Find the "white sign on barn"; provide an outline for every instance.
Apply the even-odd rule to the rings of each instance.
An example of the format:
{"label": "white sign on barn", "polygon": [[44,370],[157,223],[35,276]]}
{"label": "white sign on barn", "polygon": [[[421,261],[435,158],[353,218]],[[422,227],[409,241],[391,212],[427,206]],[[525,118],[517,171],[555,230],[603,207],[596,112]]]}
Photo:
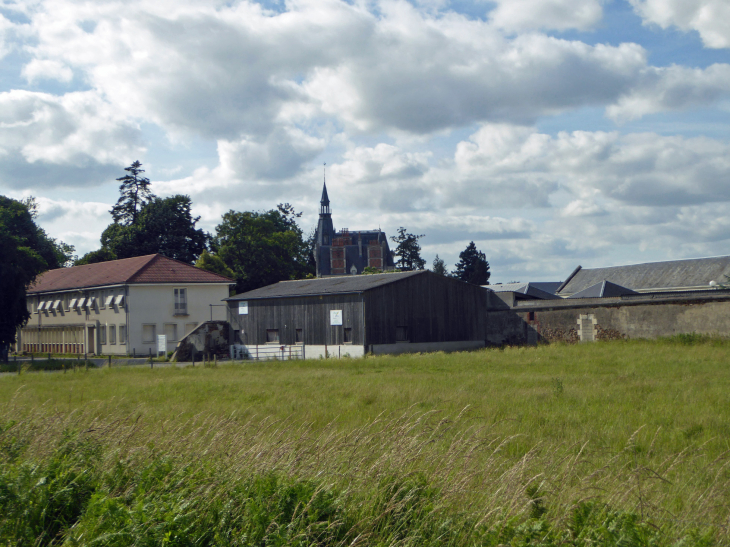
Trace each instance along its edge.
{"label": "white sign on barn", "polygon": [[333,326],[340,326],[343,324],[342,321],[342,310],[330,310],[330,325]]}

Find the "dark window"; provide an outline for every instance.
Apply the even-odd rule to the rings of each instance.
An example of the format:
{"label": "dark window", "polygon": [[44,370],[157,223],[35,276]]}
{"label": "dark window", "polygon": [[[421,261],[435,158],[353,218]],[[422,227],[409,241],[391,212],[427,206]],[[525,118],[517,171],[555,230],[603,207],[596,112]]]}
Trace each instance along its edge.
{"label": "dark window", "polygon": [[397,326],[396,329],[396,342],[405,342],[409,341],[408,332],[408,327],[406,326]]}
{"label": "dark window", "polygon": [[535,319],[535,312],[533,311],[529,312],[528,313],[528,321],[534,321]]}
{"label": "dark window", "polygon": [[344,328],[343,331],[343,341],[345,344],[352,343],[352,329],[350,328]]}
{"label": "dark window", "polygon": [[241,331],[239,330],[234,330],[234,344],[242,344],[241,333]]}
{"label": "dark window", "polygon": [[266,334],[266,339],[267,343],[278,343],[279,341],[279,333],[278,329],[267,329]]}
{"label": "dark window", "polygon": [[299,344],[304,342],[303,337],[303,329],[295,329],[295,343]]}

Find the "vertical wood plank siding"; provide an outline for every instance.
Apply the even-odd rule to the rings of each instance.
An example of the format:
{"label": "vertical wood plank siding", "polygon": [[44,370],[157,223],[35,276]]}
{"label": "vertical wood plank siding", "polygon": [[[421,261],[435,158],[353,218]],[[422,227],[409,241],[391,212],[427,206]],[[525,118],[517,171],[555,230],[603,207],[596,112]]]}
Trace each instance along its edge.
{"label": "vertical wood plank siding", "polygon": [[[302,329],[304,342],[308,345],[334,345],[343,344],[343,328],[352,328],[352,343],[356,345],[364,345],[362,318],[362,296],[355,295],[331,295],[253,300],[248,300],[248,315],[238,315],[238,301],[229,302],[229,316],[232,330],[241,330],[241,339],[244,344],[266,344],[266,329],[279,329],[279,344],[295,345],[295,329]],[[330,310],[342,310],[343,326],[330,326]]]}
{"label": "vertical wood plank siding", "polygon": [[[229,318],[232,331],[239,330],[243,344],[266,344],[266,329],[277,329],[279,333],[279,344],[294,345],[296,329],[303,329],[303,342],[308,345],[343,345],[343,328],[351,328],[353,345],[396,344],[396,327],[408,327],[408,342],[418,343],[486,340],[487,291],[480,287],[464,283],[428,272],[367,290],[361,294],[350,294],[273,298],[248,301],[248,315],[238,315],[238,301],[229,301]],[[342,310],[343,326],[330,326],[330,310]]]}
{"label": "vertical wood plank siding", "polygon": [[413,276],[394,283],[373,289],[365,293],[366,329],[366,344],[392,344],[396,342],[396,327],[403,326],[408,328],[409,342],[416,343],[479,340],[485,340],[487,291],[479,287],[427,272],[423,275]]}

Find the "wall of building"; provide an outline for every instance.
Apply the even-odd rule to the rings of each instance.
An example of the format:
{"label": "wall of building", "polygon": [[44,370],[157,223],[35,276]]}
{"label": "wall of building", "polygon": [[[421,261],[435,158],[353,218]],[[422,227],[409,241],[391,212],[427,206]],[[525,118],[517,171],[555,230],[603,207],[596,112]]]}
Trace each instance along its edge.
{"label": "wall of building", "polygon": [[[211,319],[211,312],[213,320],[225,320],[225,307],[223,299],[228,297],[228,286],[215,284],[171,284],[129,285],[128,307],[130,321],[128,331],[129,342],[127,351],[140,355],[148,355],[150,351],[154,354],[157,350],[157,335],[167,334],[167,352],[174,351],[179,341],[200,324]],[[185,288],[187,293],[187,313],[176,313],[174,289]],[[154,327],[145,330],[145,326]]]}
{"label": "wall of building", "polygon": [[419,275],[411,276],[394,283],[375,288],[365,293],[366,329],[365,345],[395,344],[403,341],[396,339],[399,327],[407,327],[408,343],[452,342],[469,340],[485,342],[486,336],[487,291],[481,287],[465,283],[429,272]]}
{"label": "wall of building", "polygon": [[[305,297],[249,300],[246,314],[239,313],[239,301],[230,301],[228,309],[232,343],[240,343],[246,345],[267,345],[267,330],[277,330],[279,340],[272,345],[293,345],[297,343],[296,330],[301,328],[302,342],[306,345],[344,345],[344,329],[350,329],[353,345],[364,345],[363,327],[362,296],[351,293],[351,295],[329,295]],[[334,326],[330,325],[330,314],[331,310],[340,310],[342,314],[342,325]]]}
{"label": "wall of building", "polygon": [[[30,294],[27,300],[31,317],[29,321],[20,333],[20,347],[22,351],[35,351],[56,353],[119,354],[126,354],[126,345],[120,336],[119,327],[127,327],[126,300],[117,305],[116,298],[125,295],[125,286],[119,285],[100,289],[63,291],[54,293]],[[93,306],[71,306],[72,301],[84,298],[87,302],[90,297],[94,298]],[[38,311],[40,302],[59,303],[53,309]],[[107,306],[108,297],[113,297],[114,302]]]}
{"label": "wall of building", "polygon": [[488,341],[495,344],[513,344],[560,341],[571,342],[633,338],[654,338],[686,333],[730,335],[730,293],[707,293],[703,294],[692,293],[667,295],[643,295],[634,297],[548,301],[526,301],[513,308],[492,308],[488,313]]}

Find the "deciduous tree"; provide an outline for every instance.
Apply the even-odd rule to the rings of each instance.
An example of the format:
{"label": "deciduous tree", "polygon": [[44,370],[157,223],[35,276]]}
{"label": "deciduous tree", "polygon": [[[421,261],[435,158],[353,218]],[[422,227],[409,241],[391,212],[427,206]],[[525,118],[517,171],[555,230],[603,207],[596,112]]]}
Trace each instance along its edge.
{"label": "deciduous tree", "polygon": [[30,198],[22,202],[0,195],[0,274],[0,354],[6,361],[9,345],[15,342],[17,329],[25,324],[30,316],[26,305],[26,290],[39,274],[48,269],[62,267],[69,259],[74,248],[50,238],[34,221],[37,210],[34,199]]}
{"label": "deciduous tree", "polygon": [[308,261],[308,249],[301,230],[294,220],[300,216],[285,204],[266,212],[237,212],[232,210],[224,215],[221,223],[216,228],[216,232],[211,245],[215,252],[235,274],[237,292],[244,292],[284,280],[303,278],[314,272]]}

